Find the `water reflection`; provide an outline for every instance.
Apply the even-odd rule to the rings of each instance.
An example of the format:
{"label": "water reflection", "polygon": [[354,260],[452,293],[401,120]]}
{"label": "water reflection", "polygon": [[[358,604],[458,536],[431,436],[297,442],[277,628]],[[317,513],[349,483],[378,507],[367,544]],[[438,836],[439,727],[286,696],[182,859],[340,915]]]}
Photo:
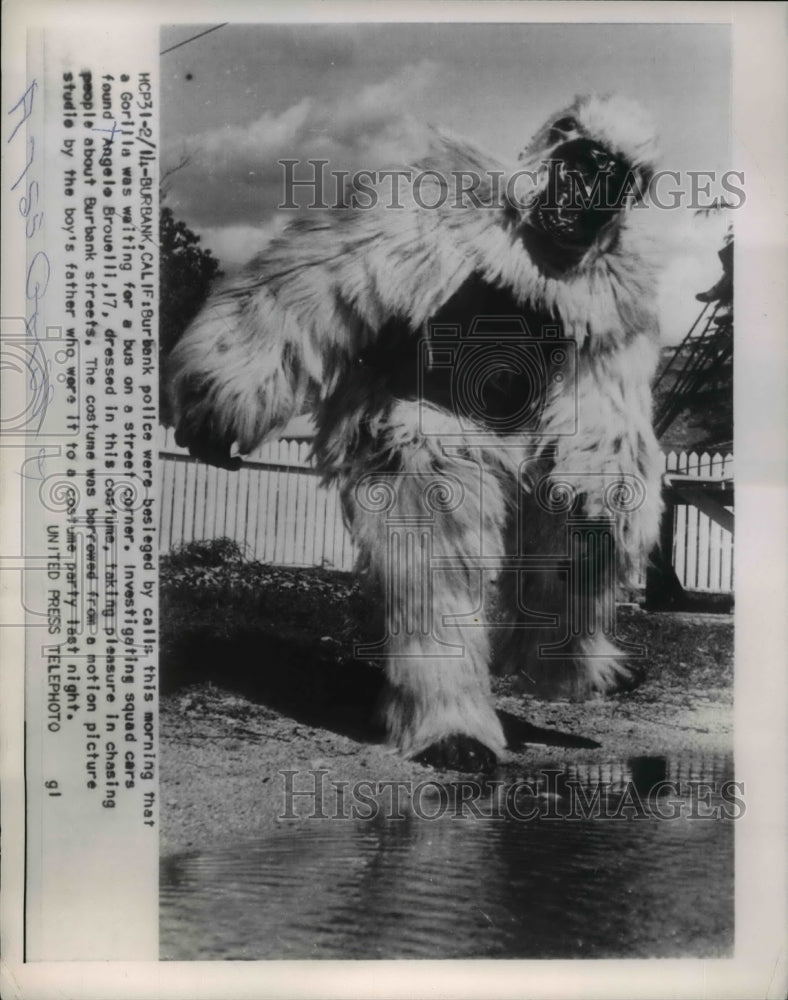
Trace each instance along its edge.
{"label": "water reflection", "polygon": [[[637,758],[622,764],[573,769],[560,777],[562,782],[576,780],[590,801],[600,782],[605,785],[598,812],[570,819],[544,818],[566,813],[567,785],[550,785],[540,773],[529,776],[535,790],[531,805],[549,804],[534,821],[447,816],[433,821],[412,817],[364,822],[338,820],[302,822],[266,839],[230,845],[219,851],[179,855],[162,861],[161,957],[171,959],[557,957],[723,956],[733,946],[733,822],[719,809],[717,819],[698,819],[692,809],[693,783],[713,785],[712,802],[719,804],[719,784],[732,778],[730,758],[670,762],[664,758]],[[646,799],[656,783],[673,781],[676,818],[666,821],[632,807],[609,819],[632,789]]]}

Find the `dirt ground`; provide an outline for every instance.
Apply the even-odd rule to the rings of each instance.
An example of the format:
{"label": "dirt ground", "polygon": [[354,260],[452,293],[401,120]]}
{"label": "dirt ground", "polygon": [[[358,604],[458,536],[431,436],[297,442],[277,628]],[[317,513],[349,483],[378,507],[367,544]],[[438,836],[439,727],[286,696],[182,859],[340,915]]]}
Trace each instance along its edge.
{"label": "dirt ground", "polygon": [[[337,655],[314,659],[314,650],[291,642],[279,646],[270,631],[203,647],[201,655],[211,668],[183,674],[194,649],[165,643],[165,675],[168,663],[177,677],[166,684],[160,713],[162,853],[169,854],[270,832],[282,823],[284,780],[279,771],[327,769],[331,781],[452,779],[453,775],[408,762],[386,749],[362,719],[371,699],[357,696],[370,679]],[[635,756],[706,757],[732,753],[732,683],[733,623],[731,615],[648,614],[636,609],[624,609],[619,617],[622,635],[643,639],[649,651],[645,682],[632,692],[588,703],[546,702],[517,694],[507,680],[494,681],[496,709],[502,713],[511,748],[507,759],[501,762],[501,776],[512,778],[534,773],[543,767],[624,761]],[[283,678],[283,684],[256,686],[238,682],[232,659],[249,661],[250,656],[267,663],[266,674]],[[319,635],[322,649],[339,647],[337,639]],[[352,691],[347,713],[338,706],[347,691]],[[298,697],[308,683],[309,698]]]}

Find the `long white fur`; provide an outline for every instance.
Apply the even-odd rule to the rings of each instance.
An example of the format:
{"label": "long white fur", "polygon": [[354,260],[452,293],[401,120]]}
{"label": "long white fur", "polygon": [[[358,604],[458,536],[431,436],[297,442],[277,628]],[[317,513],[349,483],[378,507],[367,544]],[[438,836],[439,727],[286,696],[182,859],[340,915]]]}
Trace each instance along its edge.
{"label": "long white fur", "polygon": [[[650,381],[657,361],[656,280],[660,259],[647,208],[634,207],[616,217],[577,264],[559,278],[540,269],[519,239],[517,208],[456,205],[449,196],[444,206],[426,211],[406,196],[401,209],[384,209],[385,190],[378,209],[319,213],[297,220],[212,297],[173,351],[169,364],[175,423],[186,429],[207,425],[246,453],[302,410],[308,397],[314,403],[318,428],[314,451],[321,472],[340,481],[352,529],[374,579],[383,583],[385,520],[353,503],[352,487],[367,470],[394,464],[405,470],[427,468],[460,477],[468,494],[468,508],[435,522],[437,552],[459,555],[472,551],[470,535],[481,528],[484,553],[501,555],[508,547],[506,505],[519,507],[541,525],[544,552],[558,552],[564,544],[564,520],[547,520],[528,501],[534,479],[546,469],[554,476],[638,476],[647,486],[641,508],[615,517],[620,572],[629,572],[656,537],[660,512],[657,449],[651,426]],[[380,398],[357,370],[357,359],[394,316],[419,331],[473,274],[509,291],[520,304],[556,314],[578,347],[577,433],[566,433],[575,417],[575,395],[553,392],[544,413],[537,442],[523,445],[522,455],[491,449],[484,453],[494,481],[482,518],[470,468],[441,448],[439,435],[420,435],[417,403]],[[390,739],[405,753],[412,755],[448,735],[472,735],[498,754],[504,739],[489,700],[490,638],[483,629],[461,629],[466,656],[421,663],[415,638],[392,639],[387,669],[389,695],[383,712]],[[574,654],[550,673],[534,654],[535,632],[514,629],[503,649],[503,667],[536,679],[537,689],[583,694],[611,689],[626,672],[604,636],[580,636]],[[592,136],[646,177],[654,164],[653,132],[637,107],[619,98],[581,98],[550,121],[571,113],[578,123],[577,134]],[[538,167],[554,149],[548,122],[514,164],[499,164],[462,141],[436,132],[430,153],[415,169],[437,169],[446,177],[463,170],[481,173]],[[468,572],[449,573],[436,599],[436,619],[462,605],[471,584]],[[554,610],[560,587],[556,579],[546,579],[536,593],[537,606]],[[607,514],[601,488],[587,494],[586,514]],[[428,205],[440,200],[441,181],[425,180],[421,192]],[[503,600],[514,601],[511,585],[503,585]],[[483,200],[492,193],[484,184],[476,193]],[[414,657],[402,659],[403,641]],[[402,504],[416,503],[404,493]]]}

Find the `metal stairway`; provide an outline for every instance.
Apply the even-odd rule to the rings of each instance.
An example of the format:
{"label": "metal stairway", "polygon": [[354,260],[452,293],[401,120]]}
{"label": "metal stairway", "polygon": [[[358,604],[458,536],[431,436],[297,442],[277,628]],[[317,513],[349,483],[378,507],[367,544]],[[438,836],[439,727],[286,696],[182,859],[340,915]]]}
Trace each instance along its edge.
{"label": "metal stairway", "polygon": [[654,425],[657,436],[661,438],[680,413],[689,407],[700,408],[706,398],[713,407],[713,397],[732,384],[733,348],[733,314],[730,302],[718,301],[705,303],[695,323],[667,361],[654,385],[655,392],[663,385],[667,388],[662,394],[654,416]]}

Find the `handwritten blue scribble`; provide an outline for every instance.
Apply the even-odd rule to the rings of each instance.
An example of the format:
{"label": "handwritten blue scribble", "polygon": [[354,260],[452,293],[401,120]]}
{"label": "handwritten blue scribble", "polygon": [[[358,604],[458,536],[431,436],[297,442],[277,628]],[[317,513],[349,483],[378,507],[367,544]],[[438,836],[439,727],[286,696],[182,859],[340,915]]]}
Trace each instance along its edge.
{"label": "handwritten blue scribble", "polygon": [[[32,418],[39,418],[34,433],[40,432],[49,405],[54,395],[54,387],[50,376],[51,364],[42,347],[39,326],[41,306],[49,284],[51,273],[50,259],[42,249],[33,254],[27,270],[25,292],[27,301],[33,306],[26,316],[25,330],[33,346],[26,351],[25,362],[32,399],[27,409],[31,411]],[[18,202],[19,215],[25,222],[25,237],[30,241],[43,226],[44,211],[37,211],[40,195],[39,182],[31,177],[26,182],[26,187]],[[33,112],[38,83],[35,78],[20,98],[7,113],[12,115],[21,111],[21,116],[6,142],[11,143],[21,128],[30,118]],[[36,155],[35,137],[28,135],[26,144],[28,152],[25,166],[11,187],[12,192],[25,180],[35,161]]]}
{"label": "handwritten blue scribble", "polygon": [[111,129],[93,128],[92,131],[96,132],[100,132],[109,133],[110,138],[103,141],[106,143],[112,143],[114,139],[116,132],[121,132],[113,118]]}
{"label": "handwritten blue scribble", "polygon": [[7,113],[11,116],[22,104],[23,117],[17,124],[6,143],[11,143],[20,127],[26,122],[32,113],[34,94],[38,87],[38,81],[34,79],[20,99],[17,102]]}

